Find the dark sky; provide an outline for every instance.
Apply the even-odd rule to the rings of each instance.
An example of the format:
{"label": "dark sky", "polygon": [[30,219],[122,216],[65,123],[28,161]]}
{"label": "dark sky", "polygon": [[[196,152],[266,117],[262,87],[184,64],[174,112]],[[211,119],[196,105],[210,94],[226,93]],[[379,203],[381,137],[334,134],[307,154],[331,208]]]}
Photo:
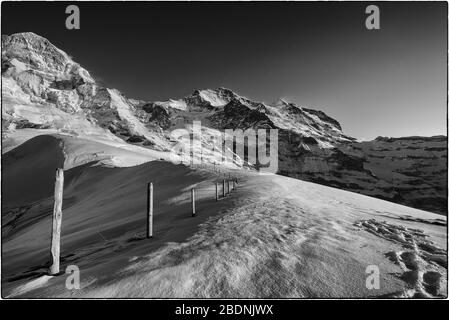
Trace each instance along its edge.
{"label": "dark sky", "polygon": [[[196,2],[174,3],[127,3],[123,2],[77,3],[81,12],[81,30],[65,30],[65,8],[69,3],[46,3],[2,2],[2,34],[31,31],[43,36],[70,55],[107,86],[119,89],[127,96],[149,101],[181,98],[200,88],[226,87],[252,99],[269,103],[281,97],[302,105],[322,110],[340,122],[345,133],[363,139],[372,139],[379,135],[388,136],[428,135],[446,134],[447,104],[447,6],[445,2],[369,3],[332,2],[306,3],[291,2],[277,3],[200,3]],[[380,9],[381,30],[365,30],[365,7],[376,3]]]}

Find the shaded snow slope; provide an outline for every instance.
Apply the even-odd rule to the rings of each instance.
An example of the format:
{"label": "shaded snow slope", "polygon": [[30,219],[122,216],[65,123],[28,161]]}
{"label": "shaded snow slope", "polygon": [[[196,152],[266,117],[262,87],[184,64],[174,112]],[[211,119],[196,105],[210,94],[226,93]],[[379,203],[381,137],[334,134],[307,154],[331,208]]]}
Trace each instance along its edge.
{"label": "shaded snow slope", "polygon": [[[23,190],[12,187],[11,180],[4,180],[4,188],[12,190],[2,207],[3,255],[2,296],[40,297],[308,297],[447,296],[447,267],[446,218],[441,216],[354,193],[280,176],[231,172],[239,177],[238,189],[225,199],[215,202],[214,181],[223,177],[221,173],[198,170],[161,161],[155,161],[126,168],[109,168],[92,162],[73,167],[65,172],[61,249],[62,269],[75,263],[81,270],[81,290],[68,291],[65,287],[65,276],[46,277],[49,260],[53,181],[37,176],[35,187],[28,190],[34,197],[19,204],[13,202],[14,194],[21,195]],[[57,144],[47,142],[51,150],[24,143],[21,149],[11,151],[6,156],[15,156],[18,161],[7,162],[4,172],[16,172],[17,179],[29,179],[26,171],[19,170],[26,163],[31,169],[44,163],[48,172],[54,174],[52,158],[58,150]],[[145,239],[146,184],[151,181],[155,187],[155,231],[153,240]],[[368,290],[365,285],[367,265],[377,265],[380,270],[380,290]],[[192,186],[197,190],[197,217],[191,218],[189,199]],[[66,158],[71,158],[79,152],[64,148]],[[33,161],[19,160],[32,156]],[[38,188],[47,192],[37,193]]]}

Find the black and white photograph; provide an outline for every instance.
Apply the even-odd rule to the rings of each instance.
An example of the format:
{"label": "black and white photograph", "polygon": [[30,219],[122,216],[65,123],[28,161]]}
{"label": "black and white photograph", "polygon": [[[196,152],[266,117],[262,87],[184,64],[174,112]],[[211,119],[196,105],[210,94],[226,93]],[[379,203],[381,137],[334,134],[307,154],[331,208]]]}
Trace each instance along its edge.
{"label": "black and white photograph", "polygon": [[[407,2],[185,1],[169,2],[73,1],[67,2],[1,1],[1,296],[2,300],[43,299],[183,299],[169,314],[206,317],[217,314],[258,316],[277,313],[264,299],[400,299],[448,299],[448,138],[448,2]],[[209,299],[225,299],[215,308],[206,306]],[[203,308],[190,306],[188,300],[206,303]],[[245,299],[258,299],[256,304],[245,304]]]}

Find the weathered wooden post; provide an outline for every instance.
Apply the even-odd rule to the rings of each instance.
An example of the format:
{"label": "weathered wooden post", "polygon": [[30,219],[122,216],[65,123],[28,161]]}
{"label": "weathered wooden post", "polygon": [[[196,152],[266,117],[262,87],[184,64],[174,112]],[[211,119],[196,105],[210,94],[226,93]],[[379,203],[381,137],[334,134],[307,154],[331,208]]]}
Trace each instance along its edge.
{"label": "weathered wooden post", "polygon": [[215,185],[215,192],[216,200],[217,202],[219,198],[218,193],[218,182],[216,182]]}
{"label": "weathered wooden post", "polygon": [[152,183],[148,183],[147,188],[147,238],[152,238],[153,234],[153,185]]}
{"label": "weathered wooden post", "polygon": [[225,186],[225,180],[223,180],[222,183],[222,189],[223,197],[227,196],[226,195]]}
{"label": "weathered wooden post", "polygon": [[191,190],[191,194],[192,210],[192,216],[195,216],[196,215],[195,204],[195,190],[193,187]]}
{"label": "weathered wooden post", "polygon": [[232,182],[232,188],[234,191],[235,187],[235,179],[233,179]]}
{"label": "weathered wooden post", "polygon": [[56,171],[55,189],[54,196],[54,207],[52,223],[51,253],[52,257],[52,264],[50,268],[50,274],[55,275],[59,273],[60,269],[60,237],[61,231],[62,209],[63,192],[64,178],[64,173],[63,169],[59,168]]}
{"label": "weathered wooden post", "polygon": [[227,194],[230,194],[230,183],[228,179],[227,182]]}

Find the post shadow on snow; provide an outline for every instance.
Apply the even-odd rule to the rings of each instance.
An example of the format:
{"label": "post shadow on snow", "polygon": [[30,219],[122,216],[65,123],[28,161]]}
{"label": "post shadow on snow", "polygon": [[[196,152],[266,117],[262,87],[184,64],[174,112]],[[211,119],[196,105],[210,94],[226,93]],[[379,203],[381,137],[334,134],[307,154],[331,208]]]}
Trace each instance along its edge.
{"label": "post shadow on snow", "polygon": [[[198,226],[209,218],[221,213],[235,198],[232,193],[223,199],[228,201],[215,202],[215,182],[218,174],[200,170],[193,170],[183,165],[176,165],[162,161],[155,161],[134,167],[124,168],[109,168],[95,165],[96,161],[65,171],[65,179],[61,243],[61,270],[65,270],[67,264],[76,264],[82,268],[88,268],[102,260],[107,262],[107,257],[113,254],[131,255],[137,250],[147,254],[171,242],[182,242],[194,234],[198,230]],[[132,187],[132,194],[136,193],[134,200],[139,204],[134,208],[138,211],[132,214],[133,219],[123,224],[102,228],[97,232],[93,231],[83,236],[82,240],[71,242],[68,237],[84,228],[69,220],[73,214],[81,214],[78,207],[83,201],[83,192],[89,192],[85,186],[94,184],[103,187],[103,193],[113,192],[118,203],[126,194],[128,189]],[[29,280],[47,273],[50,253],[50,240],[43,247],[33,253],[28,252],[28,259],[16,259],[14,263],[2,266],[6,281],[11,282],[22,280]],[[52,195],[32,203],[40,205],[41,209],[33,213],[33,223],[28,223],[24,220],[29,218],[25,212],[15,226],[16,230],[9,235],[7,239],[11,239],[20,232],[32,232],[35,221],[48,219],[48,235],[51,235]],[[154,206],[154,234],[152,239],[146,239],[146,185],[149,181],[155,185]],[[188,191],[190,186],[197,184],[197,215],[192,218],[190,200]],[[169,199],[181,195],[183,191],[186,197],[174,203],[166,204]],[[123,218],[123,211],[109,215],[112,220]],[[96,202],[90,210],[95,211]]]}
{"label": "post shadow on snow", "polygon": [[[26,210],[19,211],[19,213],[2,225],[2,246],[7,241],[28,228],[29,228],[41,220],[52,218],[54,201],[52,191],[51,194],[44,194],[44,198],[19,207],[20,208],[26,208]],[[42,256],[40,252],[34,255],[39,256],[39,263],[23,271],[22,272],[20,267],[9,268],[2,263],[2,272],[5,276],[5,280],[9,282],[12,281],[28,278],[32,279],[42,275],[48,274],[48,268],[51,264],[50,247],[49,242],[48,255]],[[96,163],[92,162],[80,166],[66,171],[65,178],[68,185],[83,170]],[[76,199],[66,194],[63,200],[63,210],[67,210],[75,203]],[[54,168],[49,167],[47,173],[54,173],[59,165],[54,165]],[[10,209],[10,211],[5,211],[2,207],[2,214],[6,215],[15,209]],[[44,184],[54,184],[54,181],[44,180]],[[42,189],[47,190],[51,190],[48,186],[41,185]],[[51,219],[49,225],[49,235],[51,231]],[[62,262],[64,257],[60,257]],[[44,262],[45,258],[48,261]]]}
{"label": "post shadow on snow", "polygon": [[[154,205],[155,216],[154,219],[154,231],[153,238],[149,239],[146,238],[146,230],[142,229],[142,231],[128,239],[127,242],[146,241],[154,241],[156,244],[161,238],[166,241],[154,248],[155,250],[161,246],[169,242],[182,242],[194,234],[197,230],[199,225],[203,223],[208,219],[215,216],[223,211],[226,207],[230,206],[231,202],[226,202],[226,200],[233,201],[234,196],[232,191],[224,197],[221,196],[221,190],[219,186],[219,201],[215,201],[215,181],[222,182],[220,178],[211,180],[201,184],[195,188],[196,199],[195,203],[196,207],[196,215],[192,216],[190,194],[189,190],[186,190],[186,199],[181,203],[172,205],[171,211],[180,213],[173,217],[166,216],[162,214],[157,215],[157,201],[155,196]],[[185,222],[190,223],[194,221],[193,225],[186,225],[180,231],[169,233],[174,227],[164,223],[164,220],[171,218],[172,223],[178,222],[181,223]],[[189,170],[191,170],[188,166],[180,165]],[[155,194],[157,193],[157,187],[155,184]],[[158,227],[162,224],[164,227]],[[185,189],[183,187],[179,189]]]}
{"label": "post shadow on snow", "polygon": [[[127,244],[125,249],[121,250],[127,257],[120,260],[121,264],[115,260],[113,265],[111,265],[107,268],[110,273],[120,269],[127,265],[131,257],[147,255],[171,242],[182,242],[195,234],[198,229],[199,225],[207,221],[207,219],[218,216],[224,213],[227,207],[232,206],[232,202],[239,198],[233,195],[226,197],[222,203],[218,204],[215,200],[215,176],[212,181],[208,181],[195,188],[198,190],[197,195],[201,195],[196,203],[197,207],[197,216],[191,217],[191,207],[188,189],[184,190],[186,193],[185,201],[171,206],[171,212],[179,212],[176,216],[165,215],[162,211],[159,215],[157,209],[157,200],[154,201],[155,205],[154,231],[152,239],[146,239],[146,210],[142,216],[140,225],[132,229],[140,228],[139,232],[126,237]],[[107,278],[104,279],[98,278],[95,285],[101,285],[108,282]],[[108,264],[108,253],[102,257],[97,257]],[[190,174],[200,174],[197,172],[192,172],[190,168],[186,167]],[[171,223],[164,223],[164,220],[165,220]],[[145,192],[142,196],[146,196]]]}
{"label": "post shadow on snow", "polygon": [[[191,212],[191,205],[189,195],[184,203],[175,205],[172,211],[182,212],[169,222],[178,223],[178,225],[174,226],[164,224],[162,220],[168,217],[163,214],[155,216],[153,237],[147,240],[145,231],[146,221],[141,226],[141,231],[127,238],[126,242],[132,245],[126,247],[127,251],[127,258],[123,260],[121,264],[115,261],[113,266],[108,267],[109,273],[120,270],[129,263],[130,258],[135,257],[148,255],[170,243],[176,242],[181,243],[195,234],[201,224],[206,222],[210,218],[218,218],[225,213],[227,208],[233,207],[235,202],[240,200],[243,192],[239,195],[235,192],[228,194],[225,198],[221,198],[218,203],[215,199],[215,185],[216,177],[211,181],[209,180],[196,189],[200,191],[196,195],[205,195],[205,198],[201,197],[196,203],[196,216],[192,217]],[[98,286],[106,284],[111,280],[106,277],[97,279],[95,283]],[[163,228],[156,228],[159,225],[167,225]],[[239,178],[239,182],[242,186],[243,179]],[[106,263],[108,258],[103,257]],[[178,230],[175,232],[170,232],[174,229]],[[223,181],[219,176],[218,181]],[[155,206],[155,214],[158,207]]]}
{"label": "post shadow on snow", "polygon": [[[16,180],[23,184],[29,184],[31,179],[37,180],[32,183],[33,187],[41,191],[37,194],[42,198],[36,200],[36,195],[32,195],[32,202],[26,203],[17,207],[12,206],[8,198],[2,197],[2,213],[3,217],[2,232],[2,256],[3,254],[3,246],[9,239],[31,227],[43,219],[49,219],[49,236],[51,231],[51,218],[53,213],[54,197],[54,182],[56,169],[62,167],[63,161],[57,154],[56,160],[46,164],[37,175],[49,175],[51,178],[41,180],[26,172],[22,175],[17,173]],[[9,282],[26,279],[30,280],[43,275],[48,275],[48,269],[51,264],[50,245],[50,241],[48,244],[48,254],[44,255],[39,252],[31,254],[39,257],[37,263],[33,263],[30,268],[29,265],[21,267],[16,265],[9,266],[5,264],[5,259],[2,263],[2,272],[4,281]],[[70,184],[82,171],[97,163],[94,161],[65,171],[65,185]],[[19,163],[16,162],[23,157],[15,155],[23,152],[15,149],[7,153],[10,156],[3,163],[4,169],[2,172],[8,171],[9,167]],[[62,211],[66,210],[74,204],[76,199],[70,195],[64,194]],[[16,182],[12,187],[9,183],[10,179],[3,182],[2,190],[7,190],[16,189]],[[48,148],[43,148],[46,153]],[[41,143],[37,143],[38,148]],[[45,137],[44,141],[49,140]],[[60,261],[63,262],[63,256]],[[30,198],[25,198],[25,201]]]}
{"label": "post shadow on snow", "polygon": [[50,263],[49,261],[47,267],[47,262],[45,265],[37,266],[30,268],[24,272],[16,275],[8,276],[4,276],[4,277],[3,281],[8,282],[12,282],[20,280],[32,280],[41,276],[48,275],[48,270]]}

